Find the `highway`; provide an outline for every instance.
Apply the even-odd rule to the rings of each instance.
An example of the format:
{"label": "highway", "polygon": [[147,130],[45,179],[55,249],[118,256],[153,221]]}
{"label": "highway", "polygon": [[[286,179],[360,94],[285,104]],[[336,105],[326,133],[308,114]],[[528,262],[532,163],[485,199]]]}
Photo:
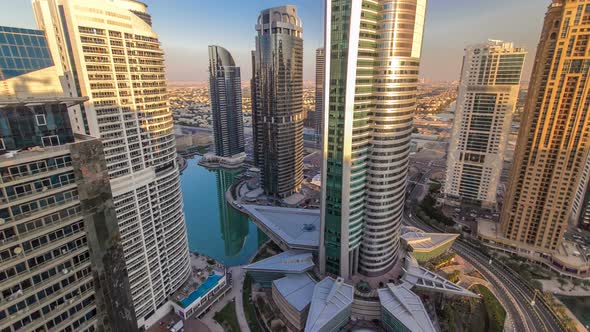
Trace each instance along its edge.
{"label": "highway", "polygon": [[[460,237],[453,246],[456,253],[476,268],[495,288],[495,293],[501,297],[501,301],[510,315],[514,324],[514,330],[519,332],[564,331],[553,311],[548,307],[541,296],[535,296],[535,291],[527,283],[523,282],[520,276],[502,263],[492,260],[475,246]],[[408,183],[408,196],[404,213],[404,223],[422,229],[427,232],[440,232],[442,231],[424,223],[413,214],[412,207],[417,203],[421,188],[426,185],[431,174],[429,170],[424,172],[420,179],[414,183]],[[534,306],[531,302],[535,298]]]}

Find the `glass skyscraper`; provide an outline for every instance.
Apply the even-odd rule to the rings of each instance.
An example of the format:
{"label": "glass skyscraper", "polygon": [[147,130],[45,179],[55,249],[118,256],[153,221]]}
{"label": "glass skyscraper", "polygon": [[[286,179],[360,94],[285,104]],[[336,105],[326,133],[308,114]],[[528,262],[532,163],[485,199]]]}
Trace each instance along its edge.
{"label": "glass skyscraper", "polygon": [[43,31],[38,30],[24,29],[9,27],[0,27],[0,63],[1,79],[7,79],[28,73],[37,70],[53,66],[53,62],[47,44]]}
{"label": "glass skyscraper", "polygon": [[323,273],[339,275],[345,278],[357,273],[372,276],[386,273],[398,259],[399,233],[404,205],[410,143],[416,99],[426,0],[327,0],[325,56],[326,65],[324,124],[324,163],[322,173],[322,223],[320,251],[320,267]]}
{"label": "glass skyscraper", "polygon": [[266,194],[280,198],[285,198],[299,191],[303,177],[303,126],[304,122],[303,101],[302,58],[303,54],[302,23],[295,6],[283,6],[263,10],[259,16],[256,26],[257,33],[256,42],[256,49],[253,55],[254,67],[252,83],[254,156],[256,165],[261,171],[261,185]]}
{"label": "glass skyscraper", "polygon": [[224,48],[219,46],[209,46],[209,90],[212,112],[215,152],[217,156],[227,158],[233,157],[244,153],[244,135],[242,111],[242,101],[240,68],[236,66],[233,58],[229,52]]}

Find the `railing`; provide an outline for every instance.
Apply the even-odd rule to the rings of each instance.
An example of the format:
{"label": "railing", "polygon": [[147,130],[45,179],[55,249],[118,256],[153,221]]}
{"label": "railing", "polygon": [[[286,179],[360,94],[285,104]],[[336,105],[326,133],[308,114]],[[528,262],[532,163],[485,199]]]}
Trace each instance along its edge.
{"label": "railing", "polygon": [[13,301],[19,299],[25,298],[32,293],[36,293],[44,289],[48,285],[60,279],[64,279],[68,276],[79,271],[82,265],[89,265],[90,261],[90,258],[88,258],[82,261],[68,269],[66,273],[60,271],[54,275],[43,281],[37,284],[32,285],[24,290],[23,291],[22,295],[12,297],[10,296],[6,298],[0,299],[0,306]]}
{"label": "railing", "polygon": [[75,183],[75,179],[69,179],[56,184],[52,184],[48,186],[44,186],[40,188],[35,188],[33,184],[30,185],[34,188],[30,190],[21,193],[8,196],[4,199],[8,202],[19,200],[31,195],[38,193],[43,193],[48,191],[48,190],[60,188],[71,184]]}
{"label": "railing", "polygon": [[22,250],[22,246],[17,246],[14,248],[21,248],[20,252],[16,253],[13,252],[12,256],[5,258],[0,258],[0,264],[8,263],[15,260],[20,259],[25,257],[25,255],[33,251],[42,250],[46,250],[45,247],[50,246],[57,246],[65,244],[67,241],[62,240],[68,240],[82,236],[86,234],[83,230],[81,231],[75,232],[65,235],[65,234],[59,238],[54,239],[36,248],[30,248],[27,250]]}
{"label": "railing", "polygon": [[40,210],[44,211],[49,209],[50,208],[66,204],[73,201],[78,200],[79,197],[80,196],[76,195],[69,198],[67,198],[61,201],[57,201],[54,203],[48,204],[42,207],[39,207],[33,210],[12,217],[4,218],[4,222],[9,222],[21,220],[31,216]]}
{"label": "railing", "polygon": [[43,232],[50,226],[62,223],[66,223],[82,215],[80,211],[75,213],[67,216],[67,217],[54,220],[51,220],[47,222],[42,226],[36,228],[30,231],[20,234],[14,235],[8,238],[2,239],[0,241],[0,248],[7,244],[20,240],[23,240],[35,235],[36,234]]}
{"label": "railing", "polygon": [[86,247],[80,247],[68,252],[68,256],[64,255],[59,257],[55,260],[45,261],[45,262],[27,270],[25,270],[17,274],[10,278],[8,278],[0,282],[0,286],[4,288],[6,283],[13,282],[17,282],[15,277],[19,276],[19,280],[23,278],[28,275],[32,275],[41,270],[45,268],[50,264],[61,264],[75,256],[80,254],[84,251],[89,249]]}
{"label": "railing", "polygon": [[[22,318],[22,316],[32,313],[32,310],[43,305],[45,305],[64,293],[73,289],[73,286],[77,286],[83,283],[89,281],[92,277],[91,273],[78,280],[73,284],[68,285],[68,287],[63,287],[42,300],[35,303],[29,306],[27,306],[28,310],[23,309],[11,315],[7,316],[8,321],[13,321]],[[93,288],[88,288],[86,291],[81,293],[74,298],[82,297],[89,292],[93,292],[96,290]],[[59,306],[53,309],[52,311],[58,310]],[[69,302],[65,302],[62,306],[67,304]]]}
{"label": "railing", "polygon": [[35,176],[55,170],[66,168],[71,166],[71,162],[65,162],[64,164],[53,166],[44,167],[39,169],[35,171],[29,171],[13,175],[5,175],[1,177],[3,183],[7,183],[13,181],[25,179],[30,177]]}

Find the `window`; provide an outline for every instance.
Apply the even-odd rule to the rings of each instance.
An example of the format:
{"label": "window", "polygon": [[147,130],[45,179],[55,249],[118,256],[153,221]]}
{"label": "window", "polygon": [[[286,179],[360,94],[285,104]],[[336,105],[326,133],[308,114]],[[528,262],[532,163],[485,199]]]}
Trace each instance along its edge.
{"label": "window", "polygon": [[42,137],[43,146],[45,147],[52,146],[58,146],[59,144],[59,138],[57,135],[54,135],[50,136],[46,136]]}
{"label": "window", "polygon": [[46,120],[45,114],[39,114],[35,115],[37,125],[40,126],[42,126],[47,125]]}

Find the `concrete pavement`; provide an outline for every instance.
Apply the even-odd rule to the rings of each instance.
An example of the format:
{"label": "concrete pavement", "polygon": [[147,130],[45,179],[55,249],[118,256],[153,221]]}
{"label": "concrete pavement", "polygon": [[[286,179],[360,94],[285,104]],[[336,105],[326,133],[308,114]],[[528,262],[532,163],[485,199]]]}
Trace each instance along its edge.
{"label": "concrete pavement", "polygon": [[232,275],[232,288],[219,302],[212,306],[209,312],[200,319],[212,332],[224,332],[223,327],[214,320],[213,316],[232,300],[235,300],[236,310],[236,314],[241,332],[250,332],[243,308],[242,292],[245,273],[244,269],[240,266],[236,266],[228,268]]}

